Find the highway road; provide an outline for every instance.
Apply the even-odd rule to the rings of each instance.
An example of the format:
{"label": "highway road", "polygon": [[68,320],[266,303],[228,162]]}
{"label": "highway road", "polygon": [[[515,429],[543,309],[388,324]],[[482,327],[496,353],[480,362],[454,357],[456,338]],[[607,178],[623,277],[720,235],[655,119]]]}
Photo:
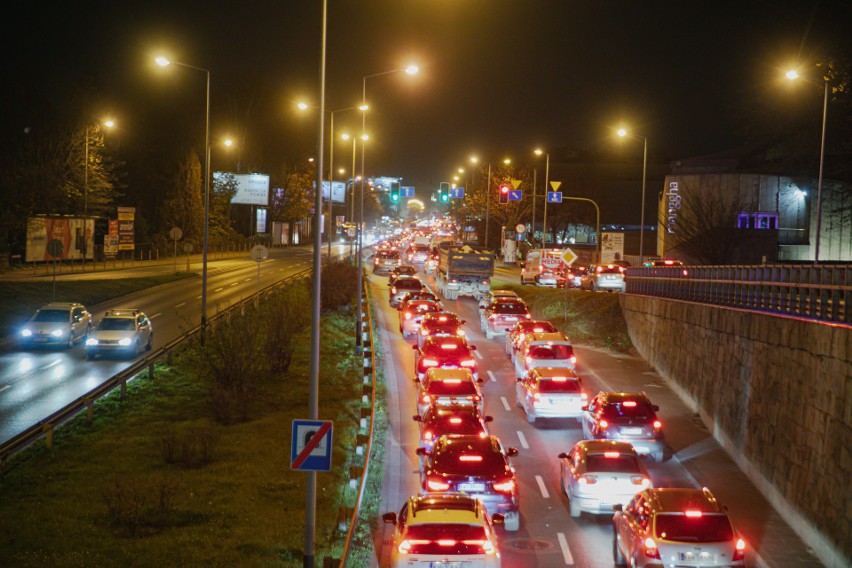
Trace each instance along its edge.
{"label": "highway road", "polygon": [[[97,386],[132,363],[132,359],[102,358],[92,361],[86,359],[85,347],[79,344],[70,349],[48,347],[37,349],[20,350],[14,338],[5,338],[0,347],[0,441],[5,441]],[[106,310],[119,307],[136,308],[145,312],[153,322],[155,349],[199,324],[201,309],[201,276],[158,286],[95,306],[87,306],[97,321]],[[258,265],[247,256],[243,258],[211,261],[208,266],[208,318],[218,311],[255,293],[258,288]],[[294,273],[310,268],[312,260],[311,247],[270,249],[270,258],[260,264],[260,287],[266,287]],[[140,276],[159,271],[172,272],[172,265],[147,266],[143,264],[136,268],[116,271],[64,275],[61,279],[91,279]],[[348,246],[337,246],[334,254],[348,254]]]}
{"label": "highway road", "polygon": [[[503,567],[613,566],[611,516],[583,514],[578,520],[570,518],[567,499],[560,491],[558,454],[582,439],[582,430],[574,420],[530,425],[515,404],[514,370],[504,350],[502,335],[489,342],[480,331],[477,304],[471,297],[442,303],[464,319],[467,338],[476,346],[480,376],[484,378],[485,413],[495,417],[490,429],[506,446],[518,447],[519,455],[513,459],[520,485],[521,528],[517,533],[499,529]],[[664,463],[647,465],[655,487],[708,487],[729,507],[735,524],[750,546],[747,558],[751,566],[821,566],[802,543],[717,444],[695,415],[650,367],[639,358],[576,345],[578,373],[591,395],[600,390],[645,391],[660,408],[671,456]],[[418,427],[411,417],[416,414],[412,340],[401,338],[396,310],[388,307],[387,277],[370,275],[370,290],[376,306],[377,332],[386,361],[384,368],[388,392],[390,426],[385,445],[387,452],[380,512],[398,511],[408,497],[419,492],[418,459],[414,452],[418,445]],[[379,564],[385,567],[389,563],[391,526],[380,524],[374,537]],[[519,281],[517,268],[499,268],[493,284]],[[434,279],[420,272],[420,278],[436,292]]]}

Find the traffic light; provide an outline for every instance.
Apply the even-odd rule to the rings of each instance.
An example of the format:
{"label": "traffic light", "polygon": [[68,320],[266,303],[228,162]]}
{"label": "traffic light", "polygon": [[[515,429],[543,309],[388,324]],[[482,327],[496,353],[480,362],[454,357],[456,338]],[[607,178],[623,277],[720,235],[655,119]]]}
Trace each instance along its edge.
{"label": "traffic light", "polygon": [[391,182],[391,193],[390,197],[392,203],[398,203],[400,198],[400,187],[398,182]]}
{"label": "traffic light", "polygon": [[449,189],[445,187],[441,187],[439,195],[439,199],[441,203],[448,203],[449,201]]}
{"label": "traffic light", "polygon": [[502,184],[499,188],[499,204],[508,204],[510,187],[508,184]]}

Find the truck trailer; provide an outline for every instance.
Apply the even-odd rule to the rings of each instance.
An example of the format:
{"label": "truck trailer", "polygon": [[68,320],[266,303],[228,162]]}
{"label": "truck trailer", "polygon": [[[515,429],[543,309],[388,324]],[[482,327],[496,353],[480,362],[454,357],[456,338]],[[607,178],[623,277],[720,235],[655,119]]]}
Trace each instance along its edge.
{"label": "truck trailer", "polygon": [[439,292],[446,300],[454,300],[461,296],[473,296],[478,302],[490,289],[490,279],[494,273],[494,257],[492,252],[485,250],[479,250],[466,245],[462,245],[444,242],[439,244],[437,248],[439,255],[436,277]]}

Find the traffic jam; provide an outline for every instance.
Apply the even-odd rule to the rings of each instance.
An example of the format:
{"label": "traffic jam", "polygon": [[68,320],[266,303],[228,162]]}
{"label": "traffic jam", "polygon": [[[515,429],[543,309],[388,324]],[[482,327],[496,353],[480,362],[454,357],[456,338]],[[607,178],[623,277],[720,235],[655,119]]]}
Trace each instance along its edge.
{"label": "traffic jam", "polygon": [[[400,417],[416,427],[418,441],[406,457],[417,464],[416,488],[384,511],[386,558],[392,567],[462,568],[537,565],[585,565],[572,556],[567,529],[557,525],[553,561],[523,561],[524,555],[507,555],[506,542],[522,542],[513,536],[540,524],[536,516],[576,519],[612,542],[592,553],[600,565],[633,566],[746,566],[746,542],[710,488],[677,483],[667,474],[655,475],[655,465],[667,461],[666,428],[654,396],[639,390],[627,392],[602,388],[607,382],[584,367],[569,338],[548,320],[535,318],[523,298],[514,291],[490,287],[495,265],[492,257],[422,225],[381,240],[373,248],[369,263],[375,303],[388,299],[387,334],[407,343],[414,357],[400,355],[405,347],[387,350],[403,374]],[[579,277],[588,273],[605,277],[613,268],[556,271],[547,261],[535,276],[521,270],[520,284],[561,285],[580,288]],[[518,441],[500,438],[501,417],[514,413],[534,430],[515,434]],[[557,488],[565,496],[556,513],[540,511],[539,491],[544,498]],[[522,461],[538,433],[550,462]],[[616,277],[586,290],[623,290],[623,268],[615,266]]]}

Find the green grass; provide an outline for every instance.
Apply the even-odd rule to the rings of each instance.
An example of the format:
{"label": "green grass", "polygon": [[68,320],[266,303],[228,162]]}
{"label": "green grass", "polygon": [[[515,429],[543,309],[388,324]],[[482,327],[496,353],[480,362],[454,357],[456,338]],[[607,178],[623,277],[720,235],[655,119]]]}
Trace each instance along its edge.
{"label": "green grass", "polygon": [[198,277],[195,273],[180,272],[175,275],[171,274],[139,278],[70,281],[65,279],[56,281],[55,301],[53,294],[53,283],[50,279],[34,282],[30,281],[24,282],[0,281],[0,337],[12,335],[18,327],[24,324],[40,306],[50,302],[78,302],[90,307],[105,301],[161,284],[190,277]]}
{"label": "green grass", "polygon": [[[197,356],[190,351],[177,355],[170,366],[158,366],[155,380],[140,377],[128,384],[128,397],[122,401],[116,392],[96,405],[93,425],[87,425],[82,415],[56,432],[52,451],[39,442],[11,459],[0,482],[0,547],[3,566],[302,566],[306,474],[289,470],[291,420],[308,417],[309,369],[309,329],[299,335],[293,365],[286,374],[260,381],[251,421],[224,426],[211,419],[208,381],[197,374]],[[320,418],[334,420],[333,471],[318,474],[316,556],[320,565],[324,552],[336,537],[336,519],[354,448],[361,401],[361,367],[352,356],[352,316],[335,314],[323,317],[320,380]],[[103,494],[110,495],[117,482],[157,502],[159,487],[174,485],[173,507],[161,514],[148,513],[135,536],[111,521]],[[162,435],[174,428],[184,433],[204,428],[218,439],[211,464],[186,470],[165,463],[162,453]]]}

